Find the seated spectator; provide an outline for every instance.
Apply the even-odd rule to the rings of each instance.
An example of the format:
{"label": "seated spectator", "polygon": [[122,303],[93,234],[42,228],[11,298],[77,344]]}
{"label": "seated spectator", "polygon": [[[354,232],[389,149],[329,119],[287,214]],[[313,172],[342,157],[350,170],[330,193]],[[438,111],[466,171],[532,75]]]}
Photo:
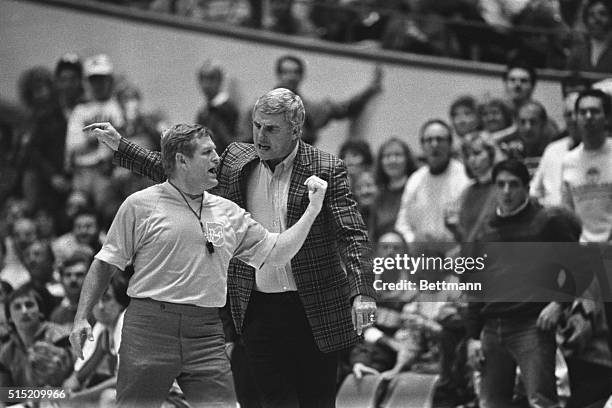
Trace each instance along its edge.
{"label": "seated spectator", "polygon": [[266,28],[272,31],[285,34],[294,35],[308,35],[313,34],[315,29],[307,18],[299,18],[294,11],[295,4],[295,0],[270,0],[269,4],[270,14],[270,19],[269,24],[266,24]]}
{"label": "seated spectator", "polygon": [[537,169],[530,184],[530,195],[537,199],[540,204],[547,207],[562,205],[561,193],[562,189],[562,159],[565,153],[574,149],[580,142],[580,135],[576,128],[575,109],[575,103],[579,94],[575,92],[567,95],[564,101],[563,115],[566,123],[565,136],[549,144],[545,149]]}
{"label": "seated spectator", "polygon": [[71,399],[72,404],[99,403],[101,407],[115,400],[115,386],[117,379],[117,372],[122,329],[125,312],[130,300],[127,294],[127,282],[121,275],[117,274],[111,280],[110,285],[101,299],[94,308],[93,312],[96,322],[92,330],[93,341],[86,341],[83,348],[83,360],[79,359],[75,362],[74,371],[70,377],[64,381],[62,386],[72,392]]}
{"label": "seated spectator", "polygon": [[610,332],[606,319],[606,315],[602,299],[600,282],[595,278],[583,296],[578,299],[566,310],[562,319],[564,325],[559,328],[557,338],[567,364],[570,381],[571,396],[567,406],[572,407],[600,406],[612,389],[612,356],[608,343]]}
{"label": "seated spectator", "polygon": [[[14,113],[20,110],[12,104],[0,99],[0,173],[2,176],[0,179],[0,208],[4,208],[6,203],[9,198],[17,195],[20,190],[21,166],[20,162],[23,156],[19,154],[20,143],[19,142],[19,135],[15,129],[20,120],[15,120]],[[0,229],[2,221],[0,218]]]}
{"label": "seated spectator", "polygon": [[93,198],[85,191],[76,189],[71,191],[66,199],[65,204],[63,207],[63,211],[58,218],[58,233],[62,235],[73,230],[74,218],[80,211],[93,208]]}
{"label": "seated spectator", "polygon": [[395,227],[411,246],[411,251],[418,252],[416,246],[422,244],[429,248],[444,252],[452,247],[453,236],[445,227],[444,214],[447,207],[458,199],[460,194],[469,182],[462,164],[451,157],[452,131],[449,125],[438,119],[428,120],[420,129],[420,141],[426,157],[427,165],[414,172],[409,178],[403,193],[400,207]]}
{"label": "seated spectator", "polygon": [[511,104],[513,111],[516,112],[520,106],[531,99],[536,87],[538,78],[535,68],[528,62],[523,59],[515,58],[510,61],[506,66],[505,70],[502,77],[504,89],[505,97]]}
{"label": "seated spectator", "polygon": [[47,320],[52,311],[59,305],[64,294],[63,289],[59,283],[54,280],[54,267],[55,259],[50,244],[39,240],[37,240],[27,247],[24,254],[24,263],[29,275],[28,283],[39,295],[42,301],[40,310],[44,315]]}
{"label": "seated spectator", "polygon": [[155,150],[160,150],[160,134],[166,125],[163,119],[163,115],[159,112],[149,114],[142,112],[142,96],[140,91],[136,86],[126,82],[119,87],[116,94],[125,118],[124,133],[124,137],[145,148]]}
{"label": "seated spectator", "polygon": [[42,302],[37,292],[28,284],[10,293],[6,302],[6,314],[13,330],[9,341],[0,348],[0,387],[41,387],[46,386],[59,387],[72,371],[73,361],[67,336],[55,325],[46,321],[42,312]]}
{"label": "seated spectator", "polygon": [[587,31],[585,37],[581,39],[577,39],[570,52],[567,64],[567,69],[578,71],[600,72],[609,74],[612,70],[612,6],[608,1],[602,0],[587,0],[584,6],[582,18]]}
{"label": "seated spectator", "polygon": [[480,119],[478,113],[478,105],[476,99],[470,95],[465,95],[457,98],[452,102],[449,110],[449,114],[455,135],[459,137],[460,143],[466,135],[480,128]]}
{"label": "seated spectator", "polygon": [[10,233],[6,242],[6,248],[5,265],[0,274],[0,279],[4,280],[11,284],[14,288],[18,287],[25,283],[30,279],[24,262],[26,248],[37,240],[38,236],[35,222],[30,218],[23,217],[14,221]]}
{"label": "seated spectator", "polygon": [[572,93],[579,93],[590,88],[591,86],[591,81],[583,76],[577,71],[573,71],[567,75],[562,78],[561,83],[561,87],[562,95],[564,99]]}
{"label": "seated spectator", "polygon": [[[385,345],[383,341],[379,342],[367,335],[370,329],[366,329],[364,341],[356,345],[351,351],[349,358],[350,369],[358,379],[367,374],[378,374],[393,368],[397,355],[397,351]],[[377,331],[372,333],[384,332],[390,339],[401,325],[401,310],[404,304],[412,298],[412,294],[407,291],[392,291],[386,290],[380,292],[380,297],[377,306],[377,316],[375,324]],[[376,257],[393,257],[408,253],[408,246],[399,233],[395,231],[389,231],[381,235],[376,244]],[[384,271],[378,277],[384,282],[396,282],[409,277],[409,271],[393,269]]]}
{"label": "seated spectator", "polygon": [[509,53],[512,55],[518,55],[528,61],[534,66],[540,68],[546,68],[563,69],[566,64],[566,50],[565,46],[569,35],[569,28],[563,21],[559,12],[556,0],[530,0],[526,8],[514,22],[515,26],[514,34],[517,38],[517,48]]}
{"label": "seated spectator", "polygon": [[461,194],[455,213],[450,214],[446,219],[447,226],[453,233],[457,242],[472,242],[487,216],[495,209],[494,187],[491,178],[491,171],[495,163],[496,153],[495,147],[484,139],[482,133],[474,132],[466,137],[462,146],[461,151],[467,174],[473,181]]}
{"label": "seated spectator", "polygon": [[369,237],[374,237],[374,228],[376,224],[376,210],[375,206],[377,201],[378,192],[378,188],[375,182],[374,172],[367,170],[360,173],[354,177],[352,189],[353,190],[354,198],[367,228]]}
{"label": "seated spectator", "polygon": [[[450,291],[415,291],[410,299],[389,308],[383,307],[377,313],[378,317],[375,326],[367,329],[364,334],[364,342],[359,344],[352,350],[350,359],[355,377],[360,378],[365,374],[380,374],[383,379],[391,380],[402,371],[413,371],[427,373],[440,373],[440,337],[443,331],[443,322],[458,316],[458,300],[461,293]],[[457,276],[445,276],[429,269],[410,276],[410,280],[427,279],[433,281],[437,279],[449,282],[458,282]]]}
{"label": "seated spectator", "polygon": [[548,116],[546,110],[542,104],[534,100],[527,102],[519,108],[517,122],[517,131],[498,140],[498,145],[506,158],[513,158],[524,161],[530,171],[530,175],[534,174],[540,159],[546,147],[554,137],[551,128],[547,126],[548,122]]}
{"label": "seated spectator", "polygon": [[35,221],[39,239],[44,240],[42,241],[50,242],[57,237],[56,230],[55,216],[48,210],[44,208],[39,208],[36,212],[34,216],[34,221]]}
{"label": "seated spectator", "polygon": [[502,99],[497,98],[493,98],[481,104],[478,110],[481,123],[487,140],[495,144],[503,137],[516,131],[516,127],[514,124],[514,113],[510,105]]}
{"label": "seated spectator", "polygon": [[102,238],[97,214],[93,210],[82,209],[74,216],[73,227],[71,232],[63,235],[56,239],[52,245],[54,254],[57,259],[57,264],[61,264],[67,259],[71,257],[76,252],[88,252],[95,255],[102,247]]}
{"label": "seated spectator", "polygon": [[[239,112],[235,103],[231,101],[228,92],[223,89],[225,74],[223,66],[219,62],[212,60],[206,60],[198,70],[197,75],[198,85],[204,99],[203,104],[199,109],[196,118],[196,123],[209,128],[212,132],[216,151],[221,156],[226,147],[233,142],[238,141],[238,126]],[[148,148],[152,150],[160,150],[156,149]]]}
{"label": "seated spectator", "polygon": [[59,103],[67,121],[77,104],[85,102],[85,95],[83,85],[83,68],[82,63],[78,55],[73,53],[66,53],[60,58],[56,64],[54,74],[54,79],[58,94]]}
{"label": "seated spectator", "polygon": [[93,258],[91,253],[77,251],[59,266],[60,278],[65,295],[61,302],[53,311],[50,316],[50,321],[66,328],[68,334],[71,332],[84,280]]}
{"label": "seated spectator", "polygon": [[5,281],[0,281],[0,349],[10,338],[11,329],[9,323],[5,305],[9,295],[13,292],[13,288],[10,284]]}
{"label": "seated spectator", "polygon": [[396,50],[429,55],[449,56],[458,54],[458,50],[450,49],[449,45],[453,43],[446,38],[453,33],[446,30],[446,25],[444,19],[435,13],[429,2],[422,0],[408,0],[403,3],[408,6],[409,14],[405,11],[393,13],[390,18],[382,38],[382,47],[386,49]]}
{"label": "seated spectator", "polygon": [[408,145],[397,137],[392,137],[383,143],[379,149],[377,156],[375,172],[379,193],[374,209],[376,216],[375,215],[374,236],[371,236],[372,241],[383,232],[392,229],[396,222],[404,189],[409,177],[416,171],[417,165],[410,149]]}
{"label": "seated spectator", "polygon": [[365,140],[349,140],[341,144],[338,155],[340,159],[344,160],[349,178],[353,182],[355,177],[364,171],[368,170],[373,165],[373,157],[370,146]]}

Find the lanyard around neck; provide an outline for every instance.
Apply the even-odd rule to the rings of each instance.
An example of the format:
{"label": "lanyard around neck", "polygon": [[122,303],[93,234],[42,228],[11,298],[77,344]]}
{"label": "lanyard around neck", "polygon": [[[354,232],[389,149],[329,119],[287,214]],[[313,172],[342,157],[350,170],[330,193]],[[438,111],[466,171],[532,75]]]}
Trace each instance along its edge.
{"label": "lanyard around neck", "polygon": [[207,250],[210,254],[214,254],[214,247],[212,243],[208,239],[208,237],[201,220],[201,216],[203,207],[204,194],[203,194],[200,202],[200,206],[198,212],[193,209],[189,203],[185,195],[178,187],[168,180],[168,183],[177,190],[183,199],[190,211],[196,218],[201,228],[201,230],[204,235],[204,239]]}

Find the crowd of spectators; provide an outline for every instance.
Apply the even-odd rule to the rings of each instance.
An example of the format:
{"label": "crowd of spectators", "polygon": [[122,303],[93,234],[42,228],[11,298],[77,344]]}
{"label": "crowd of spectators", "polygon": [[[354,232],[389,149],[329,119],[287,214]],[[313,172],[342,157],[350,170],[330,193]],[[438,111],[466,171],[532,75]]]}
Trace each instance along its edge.
{"label": "crowd of spectators", "polygon": [[[142,93],[128,79],[118,77],[108,55],[96,55],[83,60],[71,53],[60,57],[53,72],[41,66],[25,70],[18,83],[22,106],[0,103],[0,295],[0,386],[62,386],[71,392],[74,406],[112,406],[123,312],[129,300],[125,292],[130,268],[116,277],[91,317],[95,340],[87,345],[85,361],[73,359],[67,342],[85,274],[119,205],[127,196],[151,183],[111,164],[112,152],[81,129],[92,122],[110,121],[127,138],[149,149],[159,150],[159,133],[166,125],[162,114],[141,111]],[[495,164],[508,158],[525,164],[531,178],[524,187],[545,208],[564,205],[582,224],[581,241],[611,244],[612,236],[612,148],[609,125],[612,115],[609,96],[574,73],[564,80],[559,101],[535,101],[532,96],[538,80],[534,67],[521,59],[509,63],[500,82],[503,98],[460,95],[449,104],[449,119],[430,118],[419,127],[419,146],[412,146],[400,135],[378,135],[380,146],[375,154],[367,141],[349,138],[337,152],[347,165],[353,193],[379,257],[402,253],[442,256],[457,252],[457,244],[478,241],[487,218],[495,213],[500,187],[492,175]],[[366,331],[363,342],[347,354],[339,377],[377,375],[389,383],[408,370],[438,375],[435,404],[444,407],[478,403],[481,372],[467,364],[469,334],[464,327],[466,304],[460,292],[436,291],[384,292],[376,326]],[[572,330],[571,341],[560,339],[559,348],[569,369],[570,385],[558,391],[573,405],[595,398],[608,398],[612,387],[612,362],[609,330],[612,310],[599,299],[588,303],[568,302],[551,330]],[[208,59],[195,73],[204,100],[194,120],[213,129],[219,155],[228,144],[245,139],[240,133],[240,111],[223,91],[224,66]],[[382,91],[383,71],[378,67],[364,90],[345,101],[304,99],[307,115],[304,138],[316,145],[317,131],[333,119],[356,116],[374,95]],[[299,93],[305,64],[298,56],[282,56],[276,63],[277,84]],[[546,105],[563,104],[565,124],[556,124],[547,114]],[[597,373],[597,381],[577,381],[586,373]],[[185,403],[172,392],[168,399],[178,406]],[[389,281],[399,281],[408,271],[399,271]],[[457,279],[437,270],[445,281]]]}
{"label": "crowd of spectators", "polygon": [[508,54],[528,59],[537,67],[544,68],[567,69],[605,73],[612,69],[612,56],[610,48],[612,21],[612,12],[609,2],[600,0],[392,0],[192,0],[99,0],[129,7],[179,15],[192,20],[209,21],[224,21],[231,24],[263,29],[284,34],[307,36],[342,43],[363,43],[369,46],[421,54],[502,63],[506,61]]}

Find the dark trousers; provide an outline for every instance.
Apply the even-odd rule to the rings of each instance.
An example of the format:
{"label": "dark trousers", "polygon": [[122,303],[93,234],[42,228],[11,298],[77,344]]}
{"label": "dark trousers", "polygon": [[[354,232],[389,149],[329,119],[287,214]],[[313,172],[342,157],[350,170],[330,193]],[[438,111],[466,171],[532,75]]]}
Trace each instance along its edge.
{"label": "dark trousers", "polygon": [[225,343],[223,330],[217,308],[208,308],[154,301],[150,299],[132,299],[126,313],[122,331],[122,340],[119,352],[119,365],[117,383],[117,399],[118,407],[123,408],[160,407],[167,396],[172,383],[176,379],[191,407],[216,407],[223,408],[236,406],[236,400],[229,362],[225,353]]}
{"label": "dark trousers", "polygon": [[597,364],[583,361],[570,357],[566,359],[570,378],[571,396],[568,406],[570,408],[578,408],[585,407],[600,401],[602,406],[609,396],[612,389],[612,368]]}
{"label": "dark trousers", "polygon": [[335,383],[337,368],[337,353],[322,353],[316,345],[300,299],[296,292],[269,294],[252,292],[243,329],[243,338],[246,348],[247,356],[260,397],[261,403],[264,408],[310,407],[323,408],[335,406]]}

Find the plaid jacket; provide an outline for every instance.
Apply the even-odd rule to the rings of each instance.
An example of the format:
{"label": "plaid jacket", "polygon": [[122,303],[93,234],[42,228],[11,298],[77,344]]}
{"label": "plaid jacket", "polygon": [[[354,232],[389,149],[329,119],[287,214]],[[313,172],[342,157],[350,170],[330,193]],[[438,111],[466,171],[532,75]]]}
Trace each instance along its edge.
{"label": "plaid jacket", "polygon": [[[287,225],[292,226],[304,212],[309,202],[307,190],[304,181],[311,175],[316,175],[329,183],[323,208],[315,221],[303,246],[291,262],[292,268],[299,294],[319,349],[324,352],[336,351],[353,345],[357,338],[354,331],[351,316],[351,306],[353,297],[359,294],[375,297],[365,225],[350,194],[345,165],[341,160],[300,141],[292,172],[288,196]],[[211,192],[233,201],[241,207],[246,208],[246,191],[248,174],[259,161],[253,144],[233,143],[224,151],[218,171],[219,184]],[[241,332],[251,292],[255,284],[255,269],[233,258],[228,269],[228,291],[233,321],[237,332]],[[159,182],[166,180],[158,152],[150,152],[122,139],[114,160],[117,164]]]}

